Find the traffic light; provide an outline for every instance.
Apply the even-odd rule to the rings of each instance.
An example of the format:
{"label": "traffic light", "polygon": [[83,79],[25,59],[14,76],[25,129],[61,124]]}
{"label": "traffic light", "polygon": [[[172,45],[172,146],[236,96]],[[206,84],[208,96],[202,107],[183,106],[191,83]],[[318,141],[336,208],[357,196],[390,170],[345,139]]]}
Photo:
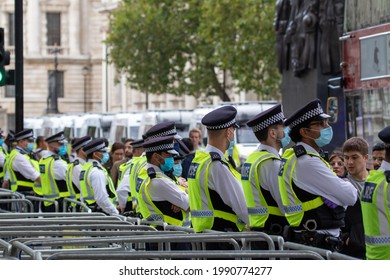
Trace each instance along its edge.
{"label": "traffic light", "polygon": [[0,27],[0,86],[11,85],[9,84],[14,84],[13,77],[13,70],[11,70],[7,71],[4,67],[10,64],[10,52],[5,50],[4,47],[4,29]]}

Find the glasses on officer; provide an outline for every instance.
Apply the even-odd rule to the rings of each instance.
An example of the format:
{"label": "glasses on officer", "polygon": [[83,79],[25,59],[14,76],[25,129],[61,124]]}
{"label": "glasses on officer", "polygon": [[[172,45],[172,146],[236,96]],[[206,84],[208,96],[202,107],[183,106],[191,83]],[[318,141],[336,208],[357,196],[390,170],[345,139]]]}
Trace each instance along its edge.
{"label": "glasses on officer", "polygon": [[312,126],[320,126],[324,128],[325,127],[329,126],[328,123],[328,119],[323,119],[325,120],[314,121],[309,123],[308,125],[309,127]]}

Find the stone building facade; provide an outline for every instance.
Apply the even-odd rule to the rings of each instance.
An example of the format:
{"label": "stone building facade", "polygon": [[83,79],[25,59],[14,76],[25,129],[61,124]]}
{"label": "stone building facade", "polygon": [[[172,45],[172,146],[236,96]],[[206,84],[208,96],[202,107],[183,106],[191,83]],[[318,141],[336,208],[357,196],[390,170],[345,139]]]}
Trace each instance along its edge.
{"label": "stone building facade", "polygon": [[[196,107],[198,102],[192,96],[180,97],[168,94],[157,96],[151,94],[146,98],[145,94],[136,91],[127,87],[124,78],[119,76],[116,72],[114,66],[106,63],[108,51],[104,42],[108,29],[108,18],[111,11],[117,7],[118,0],[24,0],[23,5],[24,83],[24,117],[42,116],[48,113],[71,113],[94,112],[100,113],[109,112],[118,112],[141,111],[145,110],[147,98],[149,109],[157,108],[166,109],[183,108],[190,109]],[[11,52],[11,65],[6,69],[14,69],[14,45],[15,41],[14,30],[14,0],[1,0],[0,5],[0,27],[5,28],[5,48]],[[0,87],[0,127],[4,130],[13,128],[15,109],[14,86]],[[54,99],[50,99],[53,88],[51,81],[56,69],[58,100],[53,108]]]}

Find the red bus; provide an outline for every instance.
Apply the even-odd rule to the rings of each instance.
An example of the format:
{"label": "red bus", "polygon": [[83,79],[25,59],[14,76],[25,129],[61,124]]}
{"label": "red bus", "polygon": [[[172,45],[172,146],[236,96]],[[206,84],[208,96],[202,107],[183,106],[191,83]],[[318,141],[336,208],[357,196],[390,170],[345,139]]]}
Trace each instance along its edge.
{"label": "red bus", "polygon": [[345,33],[340,39],[342,43],[342,77],[330,79],[328,83],[328,90],[327,111],[332,115],[331,122],[336,135],[335,144],[340,147],[345,140],[353,136],[358,136],[367,140],[371,147],[377,142],[379,142],[378,135],[379,131],[390,124],[390,23],[386,23]]}

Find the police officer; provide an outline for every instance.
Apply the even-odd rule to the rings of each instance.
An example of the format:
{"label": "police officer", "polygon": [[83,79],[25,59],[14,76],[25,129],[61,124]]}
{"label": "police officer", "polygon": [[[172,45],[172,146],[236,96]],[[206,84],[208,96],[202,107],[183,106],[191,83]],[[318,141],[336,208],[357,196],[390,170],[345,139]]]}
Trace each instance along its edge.
{"label": "police officer", "polygon": [[151,221],[163,221],[169,224],[179,226],[190,227],[189,214],[189,201],[187,193],[182,190],[175,182],[164,173],[172,169],[174,162],[173,155],[178,153],[174,148],[174,136],[166,136],[164,137],[156,137],[145,141],[144,145],[147,161],[146,167],[148,176],[143,182],[140,187],[139,194],[139,204],[141,213],[144,219]]}
{"label": "police officer", "polygon": [[284,115],[282,111],[282,105],[279,104],[267,110],[258,114],[246,123],[253,131],[260,144],[254,152],[250,154],[243,166],[241,174],[241,178],[247,205],[248,207],[249,225],[252,230],[259,230],[274,235],[281,235],[283,229],[287,222],[284,216],[283,206],[279,191],[278,176],[281,159],[279,154],[279,150],[287,146],[290,141],[288,130],[285,131],[283,123],[284,119]]}
{"label": "police officer", "polygon": [[113,183],[107,171],[102,165],[107,162],[109,158],[108,149],[103,138],[97,138],[88,143],[83,149],[88,159],[86,163],[82,166],[82,170],[80,174],[80,187],[82,199],[94,212],[103,212],[109,215],[120,214],[116,208],[117,198]]}
{"label": "police officer", "polygon": [[[157,124],[149,129],[143,136],[144,140],[164,136],[174,136],[174,147],[176,151],[180,153],[185,154],[189,151],[185,144],[181,141],[181,137],[177,133],[176,129],[175,122],[170,121]],[[137,210],[137,197],[141,183],[147,178],[146,165],[146,156],[142,156],[138,159],[135,159],[132,164],[130,175],[130,187],[132,198],[133,207]]]}
{"label": "police officer", "polygon": [[14,134],[15,134],[13,130],[9,130],[9,132],[2,145],[2,149],[5,155],[5,161],[3,167],[4,173],[4,177],[2,185],[2,188],[6,189],[10,189],[9,178],[8,170],[10,169],[9,164],[9,155],[16,145],[16,140],[15,142]]}
{"label": "police officer", "polygon": [[39,173],[38,162],[33,159],[30,155],[34,147],[34,137],[32,129],[27,129],[19,132],[14,135],[17,145],[14,150],[11,151],[8,158],[9,167],[7,171],[9,178],[11,189],[12,191],[16,191],[28,195],[42,195],[40,174]]}
{"label": "police officer", "polygon": [[[59,205],[59,211],[63,212],[63,197],[70,197],[70,191],[67,186],[66,181],[66,176],[67,162],[61,158],[67,154],[67,142],[62,131],[47,138],[46,141],[48,145],[48,150],[42,151],[42,157],[39,161],[39,165],[42,183],[42,190],[44,198],[58,201]],[[45,201],[43,210],[46,212],[54,212],[55,210],[54,202]]]}
{"label": "police officer", "polygon": [[130,211],[133,209],[132,204],[132,197],[130,189],[130,172],[133,167],[134,163],[132,162],[137,162],[143,154],[144,150],[143,146],[144,140],[140,139],[132,142],[133,154],[132,158],[128,162],[121,165],[119,169],[120,169],[120,175],[118,181],[117,193],[118,199],[118,204],[120,212],[122,213]]}
{"label": "police officer", "polygon": [[207,229],[222,231],[241,231],[249,221],[246,203],[240,179],[240,175],[228,162],[224,155],[230,144],[234,139],[234,131],[238,126],[235,119],[237,111],[233,106],[223,106],[210,112],[203,117],[202,124],[207,127],[208,137],[208,143],[204,151],[197,150],[189,170],[188,175],[188,191],[190,199],[191,218],[195,232],[202,232]]}
{"label": "police officer", "polygon": [[357,191],[351,183],[337,177],[332,171],[328,163],[320,156],[321,148],[331,141],[333,133],[328,123],[329,115],[325,114],[321,106],[320,100],[316,99],[301,108],[285,121],[285,125],[290,127],[290,138],[297,144],[292,148],[288,149],[283,153],[281,168],[279,174],[279,186],[285,214],[290,226],[285,230],[284,237],[288,240],[313,246],[334,250],[338,250],[341,244],[340,233],[340,227],[344,225],[345,207],[354,204],[357,198]]}
{"label": "police officer", "polygon": [[92,136],[85,136],[83,137],[74,139],[72,144],[72,148],[76,153],[73,161],[68,164],[66,172],[66,182],[67,186],[70,191],[70,195],[69,197],[80,201],[80,174],[83,166],[86,162],[87,158],[83,148],[92,140]]}
{"label": "police officer", "polygon": [[361,197],[361,204],[365,236],[366,258],[370,260],[390,260],[390,230],[389,226],[390,222],[390,190],[389,186],[390,176],[390,126],[388,126],[378,133],[378,137],[385,143],[385,158],[378,170],[371,170],[365,182]]}

